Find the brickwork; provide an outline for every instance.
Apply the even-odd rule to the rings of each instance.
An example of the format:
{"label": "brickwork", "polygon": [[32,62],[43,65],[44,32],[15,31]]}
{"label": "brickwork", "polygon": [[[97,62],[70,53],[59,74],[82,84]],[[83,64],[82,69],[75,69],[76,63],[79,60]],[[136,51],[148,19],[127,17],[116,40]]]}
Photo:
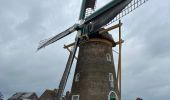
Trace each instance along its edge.
{"label": "brickwork", "polygon": [[97,38],[93,38],[88,41],[89,42],[84,42],[79,45],[79,51],[77,63],[74,77],[72,87],[72,91],[71,89],[72,96],[75,95],[79,95],[79,100],[108,100],[108,96],[110,91],[114,90],[114,85],[115,84],[111,85],[112,82],[109,81],[109,73],[112,73],[113,75],[113,81],[114,81],[116,76],[115,74],[115,70],[113,57],[112,50],[113,43],[110,41],[106,39]]}

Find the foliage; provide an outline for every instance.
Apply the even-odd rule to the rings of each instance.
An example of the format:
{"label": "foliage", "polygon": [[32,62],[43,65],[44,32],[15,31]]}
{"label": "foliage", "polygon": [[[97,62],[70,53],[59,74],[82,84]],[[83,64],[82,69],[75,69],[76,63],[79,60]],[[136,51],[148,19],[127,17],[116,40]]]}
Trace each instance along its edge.
{"label": "foliage", "polygon": [[3,100],[3,95],[0,91],[0,100]]}

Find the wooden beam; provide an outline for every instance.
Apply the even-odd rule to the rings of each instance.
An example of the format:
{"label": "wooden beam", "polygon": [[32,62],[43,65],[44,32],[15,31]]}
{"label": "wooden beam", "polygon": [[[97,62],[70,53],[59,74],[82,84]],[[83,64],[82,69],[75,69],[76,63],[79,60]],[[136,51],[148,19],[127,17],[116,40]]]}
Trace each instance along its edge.
{"label": "wooden beam", "polygon": [[[65,49],[67,49],[71,54],[72,51],[67,47],[65,46],[67,45],[64,45]],[[75,55],[75,59],[77,60],[78,59]]]}
{"label": "wooden beam", "polygon": [[65,44],[63,48],[65,49],[70,47],[74,45],[75,43],[74,41],[73,43],[66,45]]}
{"label": "wooden beam", "polygon": [[115,50],[111,50],[114,52],[118,54],[120,53]]}
{"label": "wooden beam", "polygon": [[122,23],[119,23],[106,29],[98,32],[100,33],[98,34],[102,34],[112,30],[118,28],[122,26]]}
{"label": "wooden beam", "polygon": [[115,42],[117,46],[118,45],[121,43],[121,44],[124,43],[124,40],[120,39],[122,40]]}
{"label": "wooden beam", "polygon": [[[121,39],[122,41],[121,36],[121,27],[119,27],[119,53],[118,66],[118,75],[116,76],[118,76],[117,80],[118,78],[119,91],[120,95],[119,100],[121,100],[121,90],[122,86],[121,88],[121,82],[122,77],[121,73],[122,75],[121,70],[122,70],[121,66],[122,68],[121,63],[121,54],[122,46]],[[121,23],[120,19],[119,22],[120,23]]]}

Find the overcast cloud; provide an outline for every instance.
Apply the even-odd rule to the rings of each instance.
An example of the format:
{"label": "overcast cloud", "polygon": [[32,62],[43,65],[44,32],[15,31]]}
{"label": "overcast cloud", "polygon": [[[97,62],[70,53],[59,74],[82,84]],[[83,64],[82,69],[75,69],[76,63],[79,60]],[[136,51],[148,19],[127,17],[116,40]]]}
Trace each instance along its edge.
{"label": "overcast cloud", "polygon": [[[6,99],[16,92],[25,91],[29,92],[34,91],[40,96],[44,91],[46,89],[52,89],[57,88],[68,57],[68,52],[62,48],[64,44],[67,44],[74,41],[75,33],[55,43],[43,50],[36,52],[36,49],[40,40],[54,35],[62,31],[73,24],[77,21],[81,4],[81,0],[12,0],[0,0],[0,90]],[[123,47],[122,65],[123,69],[123,100],[135,100],[138,96],[143,98],[145,100],[169,100],[170,86],[170,49],[170,21],[168,18],[170,15],[170,0],[163,1],[159,0],[151,0],[132,13],[125,17],[122,21],[124,24],[122,28],[123,39],[125,40]],[[71,85],[72,78],[74,71],[75,63],[74,63],[67,87],[68,90]],[[100,7],[109,1],[107,0],[98,0],[97,5]]]}

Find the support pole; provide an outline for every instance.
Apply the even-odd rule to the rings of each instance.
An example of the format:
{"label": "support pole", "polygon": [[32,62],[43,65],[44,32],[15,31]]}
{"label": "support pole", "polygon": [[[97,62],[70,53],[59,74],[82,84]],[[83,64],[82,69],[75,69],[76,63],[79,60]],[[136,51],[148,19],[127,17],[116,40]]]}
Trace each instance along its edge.
{"label": "support pole", "polygon": [[[121,69],[122,71],[121,64],[121,52],[122,46],[121,39],[122,41],[121,36],[121,25],[119,28],[119,52],[118,65],[118,69],[117,78],[118,82],[117,80],[118,84],[119,96],[119,100],[121,100],[121,87],[122,89],[121,84]],[[121,20],[119,20],[119,25],[121,22]]]}

